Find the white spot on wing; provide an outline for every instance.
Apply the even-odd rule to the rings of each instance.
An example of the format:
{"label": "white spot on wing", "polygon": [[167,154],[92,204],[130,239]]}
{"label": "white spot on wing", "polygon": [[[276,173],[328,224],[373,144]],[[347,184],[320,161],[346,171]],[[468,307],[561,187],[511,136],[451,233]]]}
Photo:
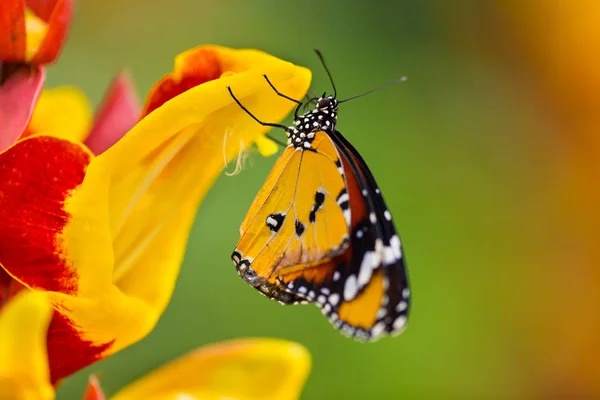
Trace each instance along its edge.
{"label": "white spot on wing", "polygon": [[358,287],[361,288],[367,284],[371,278],[373,270],[377,268],[380,263],[380,256],[377,252],[373,251],[367,251],[364,256],[359,270],[358,283]]}
{"label": "white spot on wing", "polygon": [[338,198],[337,202],[338,204],[342,204],[344,202],[349,201],[349,197],[347,192],[345,193],[344,193]]}
{"label": "white spot on wing", "polygon": [[356,295],[358,290],[357,281],[357,279],[355,275],[350,275],[346,280],[344,287],[344,292],[343,294],[346,301],[352,300]]}
{"label": "white spot on wing", "polygon": [[340,297],[337,293],[333,293],[335,294],[331,294],[328,299],[329,303],[333,306],[336,306],[339,301]]}
{"label": "white spot on wing", "polygon": [[276,227],[277,225],[277,221],[273,218],[274,217],[268,216],[266,220],[266,223],[271,226]]}
{"label": "white spot on wing", "polygon": [[396,311],[398,312],[402,312],[406,310],[408,306],[408,303],[404,301],[400,301],[396,307]]}
{"label": "white spot on wing", "polygon": [[343,209],[343,214],[345,219],[348,226],[350,226],[351,222],[351,212],[349,207],[348,209],[344,210]]}
{"label": "white spot on wing", "polygon": [[389,265],[395,263],[398,259],[395,255],[394,249],[390,246],[385,246],[383,250],[383,260],[384,264]]}
{"label": "white spot on wing", "polygon": [[355,332],[355,328],[350,326],[350,325],[345,324],[342,329],[342,332],[349,336],[353,336]]}
{"label": "white spot on wing", "polygon": [[390,246],[393,252],[395,258],[398,259],[402,258],[402,256],[401,243],[399,238],[398,235],[394,235],[390,240]]}
{"label": "white spot on wing", "polygon": [[383,322],[378,322],[371,330],[371,334],[373,337],[377,337],[381,335],[384,332],[385,328],[385,323]]}
{"label": "white spot on wing", "polygon": [[404,328],[406,324],[407,319],[405,315],[400,315],[402,316],[397,317],[393,324],[393,326],[394,330],[398,331]]}
{"label": "white spot on wing", "polygon": [[389,210],[385,210],[384,212],[384,216],[387,221],[391,221],[392,219],[391,212],[390,214]]}

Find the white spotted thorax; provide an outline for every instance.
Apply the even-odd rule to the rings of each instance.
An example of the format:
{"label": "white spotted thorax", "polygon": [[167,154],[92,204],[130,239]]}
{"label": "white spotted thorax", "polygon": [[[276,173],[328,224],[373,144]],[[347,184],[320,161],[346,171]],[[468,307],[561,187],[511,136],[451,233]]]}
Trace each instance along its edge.
{"label": "white spotted thorax", "polygon": [[312,148],[312,141],[314,140],[316,132],[321,131],[329,133],[334,132],[337,119],[338,101],[332,96],[323,96],[318,99],[314,108],[294,119],[293,125],[287,128],[286,133],[288,138],[287,145],[293,146],[297,149],[308,149]]}

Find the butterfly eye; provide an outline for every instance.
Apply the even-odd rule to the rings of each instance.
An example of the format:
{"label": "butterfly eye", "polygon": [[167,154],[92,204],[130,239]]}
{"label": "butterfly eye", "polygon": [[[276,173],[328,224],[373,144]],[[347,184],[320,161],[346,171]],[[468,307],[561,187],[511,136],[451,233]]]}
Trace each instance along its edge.
{"label": "butterfly eye", "polygon": [[331,100],[328,98],[323,98],[319,100],[318,104],[318,108],[323,109],[329,108],[331,105]]}

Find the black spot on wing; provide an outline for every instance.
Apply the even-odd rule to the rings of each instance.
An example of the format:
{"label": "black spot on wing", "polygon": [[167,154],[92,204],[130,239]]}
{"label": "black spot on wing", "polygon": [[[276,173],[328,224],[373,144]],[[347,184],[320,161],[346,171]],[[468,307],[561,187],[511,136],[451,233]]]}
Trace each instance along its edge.
{"label": "black spot on wing", "polygon": [[303,223],[298,220],[296,220],[295,223],[295,232],[298,237],[300,237],[303,233],[305,231],[305,227]]}
{"label": "black spot on wing", "polygon": [[313,224],[316,220],[316,214],[320,209],[324,203],[325,199],[325,195],[323,191],[319,190],[315,193],[315,196],[314,203],[309,215],[309,222]]}
{"label": "black spot on wing", "polygon": [[266,224],[272,232],[278,232],[281,227],[282,226],[285,219],[286,214],[284,213],[279,212],[279,213],[270,214],[266,219]]}

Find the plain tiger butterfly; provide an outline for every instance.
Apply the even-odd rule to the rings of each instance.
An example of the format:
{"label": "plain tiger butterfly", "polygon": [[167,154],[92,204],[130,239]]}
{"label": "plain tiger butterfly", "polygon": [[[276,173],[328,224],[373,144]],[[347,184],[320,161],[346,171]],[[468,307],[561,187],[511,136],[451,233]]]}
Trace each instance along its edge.
{"label": "plain tiger butterfly", "polygon": [[[382,88],[403,78],[342,101],[337,101],[335,84],[320,52],[316,51],[332,83],[333,95],[323,95],[304,102],[289,97],[279,92],[265,75],[266,81],[278,95],[297,103],[292,126],[262,122],[240,103],[229,87],[230,95],[246,113],[260,124],[284,129],[287,135],[287,144],[249,210],[240,228],[240,239],[232,255],[238,274],[249,284],[265,295],[284,304],[315,303],[334,326],[348,336],[361,340],[374,340],[386,334],[397,334],[405,328],[410,307],[410,292],[402,247],[390,213],[373,176],[360,154],[336,129],[339,104]],[[302,106],[309,111],[299,115]]]}

